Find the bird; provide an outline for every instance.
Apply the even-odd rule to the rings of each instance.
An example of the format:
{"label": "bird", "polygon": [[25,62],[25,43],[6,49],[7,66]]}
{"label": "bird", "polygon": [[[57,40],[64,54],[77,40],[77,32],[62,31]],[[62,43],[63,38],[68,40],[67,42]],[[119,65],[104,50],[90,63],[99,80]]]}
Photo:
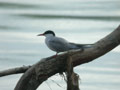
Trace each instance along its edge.
{"label": "bird", "polygon": [[57,57],[58,53],[67,51],[71,50],[82,49],[86,48],[90,48],[93,44],[78,44],[70,42],[69,42],[63,38],[59,37],[57,37],[55,33],[53,32],[55,31],[49,30],[45,31],[44,33],[36,35],[39,36],[45,36],[46,38],[45,39],[45,43],[48,47],[50,50],[51,48],[51,50],[56,52],[56,53],[55,57],[56,55]]}

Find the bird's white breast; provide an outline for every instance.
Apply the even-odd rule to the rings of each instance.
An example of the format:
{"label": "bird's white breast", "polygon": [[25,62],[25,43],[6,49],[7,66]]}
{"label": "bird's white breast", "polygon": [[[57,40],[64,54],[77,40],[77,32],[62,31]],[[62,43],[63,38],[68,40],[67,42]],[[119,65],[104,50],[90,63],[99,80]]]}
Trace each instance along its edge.
{"label": "bird's white breast", "polygon": [[49,49],[50,49],[54,51],[56,51],[52,45],[51,42],[52,41],[54,40],[54,37],[52,36],[48,37],[46,37],[45,42]]}

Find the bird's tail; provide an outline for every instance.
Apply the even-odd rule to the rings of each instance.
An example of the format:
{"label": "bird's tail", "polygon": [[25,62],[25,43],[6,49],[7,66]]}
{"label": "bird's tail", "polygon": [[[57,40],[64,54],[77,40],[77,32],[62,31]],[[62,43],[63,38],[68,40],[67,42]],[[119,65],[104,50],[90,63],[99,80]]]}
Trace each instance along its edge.
{"label": "bird's tail", "polygon": [[[90,48],[95,44],[82,44],[82,47],[85,48]],[[79,45],[78,44],[78,46],[79,46]]]}

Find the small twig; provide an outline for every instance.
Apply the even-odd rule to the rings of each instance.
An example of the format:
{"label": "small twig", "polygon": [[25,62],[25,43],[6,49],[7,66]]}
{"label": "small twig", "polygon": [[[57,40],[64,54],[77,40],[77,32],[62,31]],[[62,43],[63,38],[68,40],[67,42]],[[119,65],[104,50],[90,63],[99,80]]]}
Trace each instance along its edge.
{"label": "small twig", "polygon": [[59,72],[59,74],[67,84],[67,80],[66,75],[67,75],[65,71],[65,75],[64,73],[60,74]]}
{"label": "small twig", "polygon": [[46,82],[48,81],[45,82],[50,89],[51,90],[52,90],[52,89],[48,83]]}
{"label": "small twig", "polygon": [[66,89],[63,87],[59,84],[53,80],[51,80],[51,81],[63,89]]}
{"label": "small twig", "polygon": [[52,90],[52,89],[48,83],[46,82],[48,81],[45,82],[50,89],[51,90]]}

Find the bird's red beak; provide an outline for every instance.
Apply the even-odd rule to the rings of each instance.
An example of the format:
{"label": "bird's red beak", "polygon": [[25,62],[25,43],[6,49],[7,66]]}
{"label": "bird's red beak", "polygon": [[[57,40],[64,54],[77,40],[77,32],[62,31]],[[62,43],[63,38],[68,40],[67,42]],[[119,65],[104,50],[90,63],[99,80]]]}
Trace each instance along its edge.
{"label": "bird's red beak", "polygon": [[36,36],[44,36],[44,34],[39,34]]}

